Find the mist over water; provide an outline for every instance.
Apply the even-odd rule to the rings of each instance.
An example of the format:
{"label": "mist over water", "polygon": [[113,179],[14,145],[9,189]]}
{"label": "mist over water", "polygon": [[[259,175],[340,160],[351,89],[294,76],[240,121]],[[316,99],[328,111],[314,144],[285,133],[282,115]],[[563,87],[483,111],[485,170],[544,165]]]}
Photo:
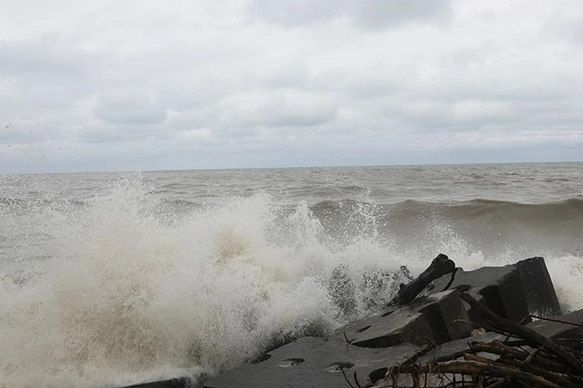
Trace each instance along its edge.
{"label": "mist over water", "polygon": [[[583,190],[580,164],[553,165],[445,166],[438,167],[156,172],[136,174],[96,174],[0,176],[0,387],[92,387],[120,385],[183,374],[213,373],[252,358],[274,343],[308,333],[325,333],[357,317],[371,314],[390,298],[400,280],[390,277],[404,264],[416,275],[441,251],[465,269],[510,263],[537,255],[545,257],[563,307],[567,310],[583,308],[583,287],[578,283],[583,270]],[[343,290],[332,280],[339,270],[355,284],[353,305],[348,309],[342,303]]]}

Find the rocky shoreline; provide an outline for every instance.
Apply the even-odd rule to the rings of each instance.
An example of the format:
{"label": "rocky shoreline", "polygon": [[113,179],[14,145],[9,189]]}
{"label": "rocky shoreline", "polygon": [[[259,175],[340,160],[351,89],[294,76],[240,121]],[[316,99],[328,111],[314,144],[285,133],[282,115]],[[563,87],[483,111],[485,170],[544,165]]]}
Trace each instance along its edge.
{"label": "rocky shoreline", "polygon": [[[353,387],[423,387],[438,386],[461,387],[504,387],[519,382],[534,386],[569,386],[573,380],[576,387],[580,375],[575,372],[581,359],[577,352],[583,341],[583,309],[563,316],[554,288],[543,258],[535,257],[502,267],[485,267],[472,271],[456,270],[454,276],[443,275],[431,283],[435,285],[428,295],[414,299],[409,303],[390,306],[377,315],[351,323],[338,329],[327,338],[304,337],[269,352],[259,361],[249,363],[196,383],[184,378],[135,385],[130,388],[202,388]],[[561,359],[563,349],[576,360],[563,371],[565,361]],[[556,355],[546,340],[561,347]],[[495,314],[491,318],[482,311],[482,305]]]}

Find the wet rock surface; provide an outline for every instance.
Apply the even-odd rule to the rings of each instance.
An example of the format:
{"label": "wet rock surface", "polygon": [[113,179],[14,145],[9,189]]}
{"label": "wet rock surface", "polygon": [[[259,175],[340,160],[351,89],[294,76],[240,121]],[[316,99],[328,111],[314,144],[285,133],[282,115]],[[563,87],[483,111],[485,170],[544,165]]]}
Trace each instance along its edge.
{"label": "wet rock surface", "polygon": [[[468,356],[473,343],[502,343],[509,336],[485,331],[487,320],[476,311],[480,304],[471,309],[469,300],[460,298],[460,289],[495,313],[515,324],[525,324],[540,334],[563,341],[573,348],[583,343],[583,310],[562,316],[554,288],[543,258],[536,257],[503,267],[486,267],[471,271],[457,270],[452,283],[450,274],[435,280],[433,290],[426,297],[419,297],[406,305],[387,307],[380,314],[357,321],[340,328],[327,338],[304,337],[265,354],[261,362],[245,364],[199,383],[198,387],[213,388],[334,387],[355,386],[368,387],[386,384],[385,375],[390,374],[388,368],[394,364],[446,362],[456,362],[464,357],[484,361],[493,354],[474,353]],[[191,382],[185,378],[161,382],[136,385],[130,388],[162,388],[187,387]],[[439,376],[429,376],[428,384],[438,384],[445,378],[457,379],[456,371]],[[403,374],[398,382],[399,386],[415,386],[414,378]],[[545,317],[552,315],[555,321],[539,320],[529,323],[530,314]],[[353,292],[350,284],[346,282],[346,297]],[[344,281],[340,271],[336,276],[339,282]],[[449,284],[450,289],[439,292]]]}
{"label": "wet rock surface", "polygon": [[415,353],[417,346],[410,344],[403,344],[386,348],[363,348],[345,343],[312,337],[305,337],[284,346],[271,352],[268,359],[258,364],[247,364],[229,371],[204,382],[204,387],[209,388],[261,388],[284,387],[340,387],[346,385],[346,378],[354,379],[355,372],[360,385],[369,386],[383,377],[389,361],[400,362]]}
{"label": "wet rock surface", "polygon": [[331,338],[338,341],[348,341],[350,344],[361,347],[378,348],[384,348],[394,346],[404,342],[408,342],[419,345],[426,343],[432,337],[430,328],[425,317],[420,313],[410,308],[399,308],[392,311],[387,311],[381,315],[362,320],[338,330]]}
{"label": "wet rock surface", "polygon": [[470,349],[470,341],[478,341],[487,342],[495,340],[503,340],[506,336],[492,332],[485,333],[445,343],[438,346],[425,355],[419,358],[419,363],[425,363],[431,361],[447,361],[456,359],[462,357],[464,353]]}
{"label": "wet rock surface", "polygon": [[557,342],[569,348],[580,348],[583,341],[583,310],[579,310],[563,316],[553,316],[549,318],[554,320],[553,321],[541,320],[537,320],[528,324],[527,327],[532,329],[543,335],[553,339]]}
{"label": "wet rock surface", "polygon": [[[458,270],[454,280],[450,287],[465,290],[476,299],[485,305],[491,310],[497,314],[514,322],[520,322],[528,316],[528,308],[518,269],[513,266],[506,266],[502,267],[485,267],[472,271],[468,271]],[[446,286],[450,279],[441,278],[434,282],[435,289],[440,289]],[[467,311],[470,318],[473,322],[480,322],[480,317],[473,309],[469,308]]]}
{"label": "wet rock surface", "polygon": [[182,377],[184,378],[178,378],[160,381],[151,382],[133,385],[124,388],[189,388],[193,386],[193,382],[188,378]]}
{"label": "wet rock surface", "polygon": [[468,316],[457,290],[450,290],[417,299],[408,305],[388,308],[379,315],[358,321],[339,329],[330,338],[339,341],[347,341],[354,345],[364,347],[388,347],[407,342],[419,345],[440,344],[455,339],[467,337],[470,333],[472,327],[460,321],[468,321]]}
{"label": "wet rock surface", "polygon": [[528,310],[530,314],[545,316],[561,315],[562,311],[549,273],[544,260],[542,257],[535,257],[517,262],[514,266],[518,269],[523,289],[526,299]]}

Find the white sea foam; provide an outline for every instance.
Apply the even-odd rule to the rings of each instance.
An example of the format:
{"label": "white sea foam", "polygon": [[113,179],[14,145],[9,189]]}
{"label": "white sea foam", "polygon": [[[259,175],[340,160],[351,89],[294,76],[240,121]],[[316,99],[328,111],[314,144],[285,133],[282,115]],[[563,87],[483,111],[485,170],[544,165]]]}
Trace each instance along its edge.
{"label": "white sea foam", "polygon": [[[390,237],[379,233],[370,211],[364,208],[353,214],[343,243],[329,237],[304,201],[291,210],[279,206],[267,195],[225,199],[221,204],[177,214],[167,211],[139,180],[129,179],[115,186],[106,194],[92,199],[86,206],[40,210],[41,223],[29,227],[46,238],[41,248],[50,259],[27,263],[20,270],[5,273],[0,284],[0,387],[91,387],[129,384],[149,379],[215,372],[253,357],[272,342],[311,331],[330,331],[349,319],[335,303],[329,280],[336,268],[343,268],[355,285],[355,307],[357,316],[367,315],[367,301],[380,290],[367,287],[365,274],[378,269],[394,272],[405,263],[414,274],[422,271],[430,258],[410,247],[405,250],[396,249]],[[569,309],[582,308],[582,288],[577,279],[583,269],[579,257],[557,257],[550,260],[549,265],[563,305]],[[436,220],[433,253],[444,252],[467,270],[491,263],[483,254],[468,247],[463,238]]]}

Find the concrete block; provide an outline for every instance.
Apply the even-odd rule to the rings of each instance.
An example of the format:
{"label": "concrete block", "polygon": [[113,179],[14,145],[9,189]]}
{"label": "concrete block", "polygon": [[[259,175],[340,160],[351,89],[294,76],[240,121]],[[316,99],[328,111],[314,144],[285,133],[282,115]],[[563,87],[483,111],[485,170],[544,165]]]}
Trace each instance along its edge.
{"label": "concrete block", "polygon": [[[450,288],[468,288],[471,295],[490,309],[497,314],[514,322],[518,323],[522,321],[529,315],[525,296],[520,275],[516,266],[505,266],[503,267],[485,267],[472,271],[468,271],[458,270],[454,280]],[[440,290],[444,288],[451,279],[448,275],[434,281],[435,290]],[[468,313],[469,317],[473,322],[482,323],[483,321],[478,313],[469,308]]]}
{"label": "concrete block", "polygon": [[151,382],[134,385],[123,387],[126,388],[190,388],[192,385],[192,381],[188,378],[176,378],[174,379],[165,380],[161,381]]}
{"label": "concrete block", "polygon": [[492,332],[488,332],[486,333],[445,343],[437,347],[425,355],[419,358],[418,363],[423,364],[432,361],[441,362],[453,360],[463,356],[463,353],[468,351],[470,348],[469,343],[474,341],[483,342],[490,342],[496,340],[502,341],[506,339],[506,336]]}
{"label": "concrete block", "polygon": [[417,299],[408,305],[390,308],[380,315],[360,320],[337,330],[331,338],[341,342],[348,340],[351,344],[362,347],[369,347],[373,348],[393,346],[400,343],[407,342],[422,345],[430,343],[441,343],[469,336],[472,326],[456,321],[469,319],[457,290],[449,290],[444,292]]}
{"label": "concrete block", "polygon": [[545,317],[562,314],[561,308],[550,276],[547,269],[544,259],[541,257],[535,257],[520,261],[514,265],[518,269],[525,295],[529,313],[531,314]]}
{"label": "concrete block", "polygon": [[370,386],[383,378],[387,367],[392,362],[401,362],[415,353],[417,346],[410,344],[402,344],[394,347],[381,349],[362,348],[345,343],[314,337],[305,337],[268,353],[269,358],[262,362],[255,364],[247,364],[206,380],[202,385],[206,388],[285,388],[289,387],[316,388],[335,388],[347,386],[346,377],[356,386],[353,380],[355,372],[361,386]]}
{"label": "concrete block", "polygon": [[[549,318],[560,322],[541,320],[537,320],[528,324],[527,327],[532,329],[545,336],[552,338],[557,342],[567,347],[580,347],[583,343],[583,310],[579,310],[563,316],[554,316]],[[573,322],[575,325],[568,324]]]}
{"label": "concrete block", "polygon": [[348,341],[353,345],[361,347],[378,348],[384,348],[394,346],[406,342],[421,345],[426,344],[433,339],[433,334],[424,316],[419,312],[408,306],[398,308],[390,309],[380,315],[355,322],[339,329],[329,338],[342,342]]}
{"label": "concrete block", "polygon": [[434,343],[440,344],[461,338],[468,337],[473,327],[460,321],[470,321],[464,306],[464,302],[460,299],[458,290],[453,289],[427,296],[413,301],[410,306],[421,313],[425,318],[428,323],[433,334]]}

